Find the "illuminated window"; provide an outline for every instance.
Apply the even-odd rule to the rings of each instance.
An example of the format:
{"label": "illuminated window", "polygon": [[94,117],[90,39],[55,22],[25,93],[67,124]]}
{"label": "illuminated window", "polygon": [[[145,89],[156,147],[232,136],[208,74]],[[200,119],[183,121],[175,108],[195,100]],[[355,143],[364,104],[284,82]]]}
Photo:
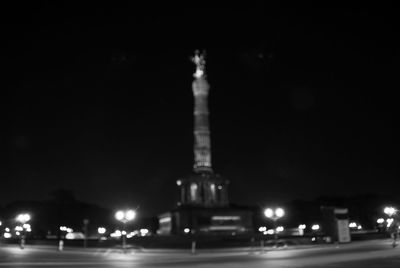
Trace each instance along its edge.
{"label": "illuminated window", "polygon": [[237,221],[241,219],[241,217],[239,216],[212,216],[212,220],[219,221]]}
{"label": "illuminated window", "polygon": [[161,218],[159,221],[159,223],[163,224],[161,223],[167,223],[171,222],[171,217],[164,217],[166,218]]}
{"label": "illuminated window", "polygon": [[214,201],[216,200],[216,187],[214,183],[213,182],[210,186],[211,196],[211,200]]}
{"label": "illuminated window", "polygon": [[190,195],[191,201],[196,201],[197,199],[197,193],[198,187],[196,183],[191,183],[190,188]]}

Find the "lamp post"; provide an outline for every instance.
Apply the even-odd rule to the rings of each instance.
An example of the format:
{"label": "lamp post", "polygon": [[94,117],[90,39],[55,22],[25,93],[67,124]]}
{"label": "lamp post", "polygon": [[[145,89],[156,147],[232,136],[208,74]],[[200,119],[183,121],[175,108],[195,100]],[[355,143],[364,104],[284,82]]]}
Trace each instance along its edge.
{"label": "lamp post", "polygon": [[279,207],[274,209],[270,208],[266,208],[264,211],[264,215],[268,218],[272,220],[274,225],[274,241],[276,247],[277,245],[278,238],[277,229],[277,223],[276,225],[277,220],[284,216],[285,215],[285,211],[281,208],[280,209]]}
{"label": "lamp post", "polygon": [[397,209],[396,209],[393,207],[385,207],[384,209],[384,213],[388,215],[390,217],[391,217],[397,213]]}
{"label": "lamp post", "polygon": [[[20,223],[24,226],[31,218],[31,216],[27,213],[23,213],[25,214],[20,214],[16,217],[16,221]],[[21,233],[20,246],[21,249],[24,249],[25,241],[25,228],[22,227]]]}
{"label": "lamp post", "polygon": [[101,242],[103,236],[106,232],[106,228],[102,227],[98,227],[99,242]]}
{"label": "lamp post", "polygon": [[83,221],[84,227],[83,225],[84,237],[84,248],[88,247],[87,246],[87,242],[88,230],[89,219],[85,218]]}
{"label": "lamp post", "polygon": [[398,210],[396,208],[392,207],[385,207],[384,209],[384,213],[388,215],[389,217],[387,220],[387,228],[390,232],[393,240],[392,246],[395,247],[397,246],[397,241],[399,234],[399,224],[398,219],[396,219],[393,217],[397,214]]}
{"label": "lamp post", "polygon": [[392,207],[385,207],[383,212],[389,217],[386,221],[387,221],[387,226],[385,227],[389,228],[392,224],[392,223],[396,223],[394,221],[394,216],[396,215],[398,210],[396,208]]}
{"label": "lamp post", "polygon": [[123,223],[123,231],[121,232],[122,240],[122,249],[125,249],[126,247],[126,225],[129,221],[133,220],[136,216],[136,212],[133,210],[120,210],[115,213],[115,218],[119,221]]}
{"label": "lamp post", "polygon": [[385,228],[384,227],[384,222],[385,222],[384,218],[378,218],[376,221],[378,230],[379,232],[383,232]]}

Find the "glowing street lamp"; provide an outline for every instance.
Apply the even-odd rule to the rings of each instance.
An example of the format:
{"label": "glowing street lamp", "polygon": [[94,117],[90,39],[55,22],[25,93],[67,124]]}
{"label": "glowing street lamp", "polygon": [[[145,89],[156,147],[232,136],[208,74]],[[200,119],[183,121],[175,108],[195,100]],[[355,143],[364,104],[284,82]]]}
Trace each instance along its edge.
{"label": "glowing street lamp", "polygon": [[304,230],[306,229],[306,225],[305,224],[301,224],[298,226],[299,234],[300,235],[304,235]]}
{"label": "glowing street lamp", "polygon": [[28,214],[26,213],[24,214],[20,214],[16,217],[16,221],[20,222],[20,223],[24,224],[30,220],[31,218],[32,217]]}
{"label": "glowing street lamp", "polygon": [[384,213],[388,215],[390,217],[391,217],[397,213],[397,209],[396,209],[393,207],[385,207],[384,209]]}
{"label": "glowing street lamp", "polygon": [[275,245],[277,245],[278,235],[277,224],[277,220],[284,216],[285,215],[285,211],[281,208],[279,207],[274,209],[270,208],[266,208],[264,211],[264,215],[268,218],[272,220],[274,224],[274,231],[275,229],[274,235]]}
{"label": "glowing street lamp", "polygon": [[320,229],[320,225],[319,224],[315,224],[311,226],[311,229],[314,231],[318,231]]}
{"label": "glowing street lamp", "polygon": [[120,210],[116,212],[115,217],[118,221],[120,221],[124,223],[126,223],[132,220],[136,217],[136,212],[134,210],[130,210],[122,211],[124,210]]}
{"label": "glowing street lamp", "polygon": [[394,220],[393,216],[394,217],[396,215],[398,210],[396,208],[392,207],[385,207],[383,212],[389,217],[386,221],[387,223],[386,228],[389,228],[393,222]]}
{"label": "glowing street lamp", "polygon": [[106,232],[106,228],[104,227],[98,227],[97,231],[98,233],[99,241],[102,241],[100,240],[105,239],[104,236],[104,235]]}
{"label": "glowing street lamp", "polygon": [[122,248],[125,249],[126,247],[126,225],[128,222],[133,220],[136,216],[136,212],[133,210],[120,210],[115,213],[115,217],[116,219],[124,224],[124,229],[122,232]]}
{"label": "glowing street lamp", "polygon": [[[18,222],[22,224],[23,225],[27,226],[26,224],[31,218],[30,214],[26,213],[21,214],[17,215],[16,220]],[[19,232],[21,236],[20,243],[20,248],[23,249],[25,244],[25,233],[24,228],[21,227],[22,230],[21,231],[17,231]],[[30,225],[29,226],[30,228]]]}

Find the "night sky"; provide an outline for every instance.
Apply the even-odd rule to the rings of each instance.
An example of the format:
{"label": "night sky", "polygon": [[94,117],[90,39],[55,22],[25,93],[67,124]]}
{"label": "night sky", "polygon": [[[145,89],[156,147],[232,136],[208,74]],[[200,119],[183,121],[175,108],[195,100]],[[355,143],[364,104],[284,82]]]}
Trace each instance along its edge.
{"label": "night sky", "polygon": [[191,172],[193,160],[193,99],[191,85],[194,66],[189,59],[196,48],[207,49],[207,72],[210,85],[210,113],[213,165],[215,171],[230,180],[230,198],[233,203],[245,205],[260,205],[297,199],[312,199],[322,195],[351,195],[360,193],[397,194],[400,186],[398,105],[399,43],[396,10],[372,8],[346,9],[285,9],[265,5],[220,7],[190,6],[139,7],[134,5],[76,5],[33,4],[25,6],[6,6],[1,11],[2,38],[1,47],[1,169],[0,206],[18,200],[42,200],[48,198],[51,191],[60,188],[73,190],[79,200],[114,209],[123,206],[138,206],[143,214],[154,215],[172,208],[179,197],[175,181]]}

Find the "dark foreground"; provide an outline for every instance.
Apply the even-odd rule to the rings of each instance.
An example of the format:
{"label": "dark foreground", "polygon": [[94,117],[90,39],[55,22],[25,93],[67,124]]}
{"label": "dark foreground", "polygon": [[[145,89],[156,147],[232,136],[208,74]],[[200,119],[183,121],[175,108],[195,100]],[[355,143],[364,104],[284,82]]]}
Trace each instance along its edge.
{"label": "dark foreground", "polygon": [[213,250],[199,250],[194,255],[188,250],[143,250],[137,251],[131,250],[125,253],[117,249],[89,249],[85,250],[68,248],[59,253],[54,247],[30,246],[22,250],[14,245],[0,245],[0,267],[131,267],[221,267],[244,267],[248,268],[257,267],[362,267],[370,268],[375,267],[400,267],[400,248],[391,248],[389,240],[374,240],[370,241],[356,242],[345,245],[324,245],[309,247],[291,247],[280,249],[267,249],[263,252],[258,248],[223,249]]}

